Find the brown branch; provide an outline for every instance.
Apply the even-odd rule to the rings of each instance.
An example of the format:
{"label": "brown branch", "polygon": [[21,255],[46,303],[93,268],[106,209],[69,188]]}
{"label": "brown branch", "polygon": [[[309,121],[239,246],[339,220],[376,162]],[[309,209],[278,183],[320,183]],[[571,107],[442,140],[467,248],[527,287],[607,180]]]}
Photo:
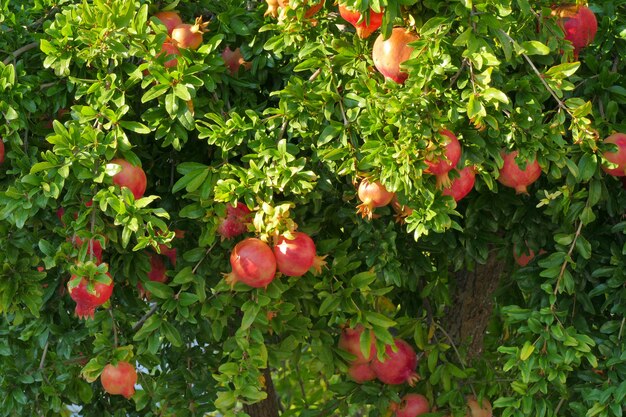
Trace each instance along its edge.
{"label": "brown branch", "polygon": [[115,322],[115,320],[112,308],[113,307],[109,308],[109,313],[111,317],[112,321],[112,327],[114,335],[114,346],[116,350],[118,347],[118,335],[117,326]]}
{"label": "brown branch", "polygon": [[38,47],[39,45],[39,41],[35,41],[20,48],[11,53],[9,57],[4,60],[3,63],[4,65],[8,65],[9,63],[17,58],[22,54],[30,50]]}
{"label": "brown branch", "polygon": [[557,281],[554,292],[555,297],[559,290],[560,283],[563,277],[568,264],[568,260],[571,256],[575,247],[577,240],[581,233],[583,225],[583,221],[580,221],[579,225],[571,245],[567,254],[567,256],[562,265]]}
{"label": "brown branch", "polygon": [[139,330],[147,320],[149,318],[153,315],[155,314],[158,309],[159,305],[155,302],[152,306],[150,310],[142,317],[140,319],[132,328],[132,331],[135,332]]}
{"label": "brown branch", "polygon": [[42,355],[39,366],[39,370],[42,370],[44,367],[45,361],[47,354],[49,346],[49,341],[46,341],[46,343],[44,347]]}

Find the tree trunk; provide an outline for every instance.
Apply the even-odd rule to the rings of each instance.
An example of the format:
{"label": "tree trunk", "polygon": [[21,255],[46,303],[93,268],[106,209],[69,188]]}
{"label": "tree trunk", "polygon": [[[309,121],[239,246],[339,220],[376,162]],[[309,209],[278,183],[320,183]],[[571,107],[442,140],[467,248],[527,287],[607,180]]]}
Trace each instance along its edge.
{"label": "tree trunk", "polygon": [[265,384],[267,395],[266,399],[258,403],[250,405],[244,405],[244,412],[245,412],[252,417],[278,417],[279,415],[277,398],[270,371],[267,368],[264,370]]}
{"label": "tree trunk", "polygon": [[453,297],[453,302],[444,325],[453,341],[457,344],[467,344],[469,358],[478,356],[482,351],[485,332],[491,318],[493,309],[493,297],[502,277],[507,270],[506,265],[502,260],[496,258],[496,252],[492,251],[485,265],[477,264],[473,271],[463,271],[456,274],[456,287]]}

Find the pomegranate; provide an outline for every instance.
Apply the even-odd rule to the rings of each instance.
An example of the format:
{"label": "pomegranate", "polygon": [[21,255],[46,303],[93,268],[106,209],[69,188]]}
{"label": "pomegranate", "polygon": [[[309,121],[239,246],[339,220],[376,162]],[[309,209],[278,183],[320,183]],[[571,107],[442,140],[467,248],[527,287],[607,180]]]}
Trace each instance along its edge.
{"label": "pomegranate", "polygon": [[492,412],[492,408],[491,404],[487,399],[483,398],[482,403],[482,407],[478,402],[474,396],[467,397],[467,405],[468,409],[464,417],[491,417],[493,416]]}
{"label": "pomegranate", "polygon": [[3,164],[5,157],[5,146],[3,141],[0,137],[0,164]]}
{"label": "pomegranate", "polygon": [[106,284],[99,282],[93,282],[93,288],[88,288],[88,280],[84,277],[77,277],[74,274],[68,282],[68,291],[71,298],[76,302],[75,313],[79,318],[94,318],[95,309],[103,304],[109,299],[112,294],[113,288],[113,280],[108,271],[106,275],[110,278],[110,283]]}
{"label": "pomegranate", "polygon": [[378,181],[371,183],[368,179],[363,179],[360,184],[358,190],[358,196],[362,203],[357,208],[357,213],[361,214],[363,218],[367,217],[371,219],[373,216],[373,210],[378,207],[382,207],[388,205],[391,201],[393,199],[394,193],[390,192]]}
{"label": "pomegranate", "polygon": [[[170,261],[173,267],[176,267],[177,259],[177,248],[170,248],[164,244],[159,244],[159,253],[162,255],[167,257]],[[179,229],[175,229],[175,239],[183,239],[185,235],[185,231]]]}
{"label": "pomegranate", "polygon": [[415,371],[417,364],[417,356],[412,348],[408,343],[401,339],[395,339],[395,344],[398,350],[394,352],[392,345],[387,345],[385,352],[386,357],[381,362],[376,356],[372,361],[371,366],[377,377],[382,383],[393,385],[401,384],[407,381],[410,385],[414,385],[420,378]]}
{"label": "pomegranate", "polygon": [[223,60],[231,75],[234,75],[238,73],[240,67],[244,67],[248,71],[251,67],[251,63],[245,61],[241,53],[240,48],[237,48],[233,51],[227,46],[221,54]]}
{"label": "pomegranate", "polygon": [[251,212],[245,204],[238,202],[236,208],[230,204],[227,204],[226,209],[226,217],[220,218],[217,230],[217,233],[224,239],[230,239],[246,232],[248,225],[251,221]]}
{"label": "pomegranate", "polygon": [[448,130],[443,129],[440,133],[440,135],[445,136],[445,154],[441,158],[434,160],[427,158],[425,162],[429,167],[423,172],[430,174],[436,175],[438,188],[451,186],[448,174],[457,164],[461,156],[461,146],[456,136]]}
{"label": "pomegranate", "polygon": [[541,176],[541,168],[536,160],[526,162],[525,170],[521,170],[515,159],[518,154],[518,151],[514,151],[510,153],[501,152],[504,160],[503,166],[500,170],[498,181],[504,185],[515,189],[517,194],[528,194],[527,189],[528,186],[536,181]]}
{"label": "pomegranate", "polygon": [[232,271],[226,278],[227,282],[232,286],[237,282],[241,282],[255,288],[266,288],[275,277],[276,271],[276,260],[271,248],[264,242],[256,238],[248,238],[236,244],[230,256],[230,260]]}
{"label": "pomegranate", "polygon": [[430,412],[430,407],[427,398],[420,394],[415,394],[411,393],[405,395],[401,400],[400,404],[395,403],[390,406],[390,410],[395,411],[395,417],[416,417]]}
{"label": "pomegranate", "polygon": [[348,327],[344,328],[339,339],[339,348],[355,356],[355,358],[352,362],[352,364],[367,364],[376,357],[376,348],[375,343],[376,339],[372,330],[370,330],[370,347],[367,358],[362,352],[360,344],[360,337],[364,330],[363,326],[359,324],[353,329]]}
{"label": "pomegranate", "polygon": [[[280,8],[285,8],[285,9],[289,7],[289,0],[265,0],[268,6],[268,10],[264,13],[264,17],[269,15],[275,18],[278,17]],[[309,7],[306,11],[304,17],[308,19],[317,13],[323,6],[326,0],[320,0],[320,2]],[[303,2],[305,6],[309,1],[306,0]]]}
{"label": "pomegranate", "polygon": [[604,143],[609,143],[617,145],[617,152],[605,152],[603,155],[606,160],[611,163],[618,166],[614,168],[609,168],[603,165],[603,170],[610,175],[620,177],[626,176],[626,134],[620,133],[616,133],[611,135],[604,140]]}
{"label": "pomegranate", "polygon": [[453,180],[449,187],[445,188],[441,194],[452,196],[457,202],[464,198],[473,188],[475,183],[475,172],[474,167],[468,166],[458,172],[460,176]]}
{"label": "pomegranate", "polygon": [[352,363],[348,370],[348,374],[352,380],[360,384],[368,381],[375,380],[376,376],[369,363],[365,363],[361,364],[357,363]]}
{"label": "pomegranate", "polygon": [[[150,281],[165,283],[168,281],[168,277],[166,275],[166,267],[161,256],[155,253],[150,255],[150,269],[148,272],[147,276]],[[141,282],[137,282],[137,287],[139,290],[141,297],[148,296],[150,295],[144,288]]]}
{"label": "pomegranate", "polygon": [[104,369],[100,377],[101,383],[106,392],[112,395],[121,395],[128,399],[129,399],[134,395],[135,391],[134,387],[137,382],[137,374],[134,366],[129,363],[121,360],[117,365],[107,364]]}
{"label": "pomegranate", "polygon": [[197,49],[202,43],[203,35],[209,22],[202,22],[202,17],[198,17],[193,25],[184,23],[177,26],[172,30],[171,37],[175,44],[180,48]]}
{"label": "pomegranate", "polygon": [[278,269],[281,273],[287,276],[296,277],[304,275],[309,269],[314,268],[317,274],[321,272],[321,268],[326,264],[323,258],[316,255],[316,249],[315,244],[311,238],[306,233],[300,232],[293,233],[294,239],[289,239],[284,236],[279,237],[273,249]]}
{"label": "pomegranate", "polygon": [[166,57],[172,56],[172,58],[164,62],[164,68],[171,68],[176,67],[178,63],[178,59],[177,57],[180,53],[178,47],[171,41],[166,40],[163,44],[159,56],[165,54]]}
{"label": "pomegranate", "polygon": [[519,252],[519,255],[516,247],[514,247],[513,255],[515,260],[518,265],[524,267],[528,265],[534,258],[535,257],[535,253],[532,249],[528,248],[527,247],[526,252]]}
{"label": "pomegranate", "polygon": [[128,187],[136,200],[144,196],[147,184],[147,179],[144,171],[139,167],[134,166],[125,160],[121,159],[115,159],[110,162],[121,166],[122,170],[113,176],[113,182],[121,187]]}
{"label": "pomegranate", "polygon": [[397,83],[403,84],[408,77],[408,73],[401,71],[400,64],[409,59],[413,49],[408,44],[418,39],[417,35],[411,33],[400,27],[393,28],[391,36],[385,40],[382,34],[379,35],[374,44],[372,53],[374,64],[378,71],[384,76],[391,79]]}
{"label": "pomegranate", "polygon": [[174,11],[161,11],[154,15],[158,20],[166,26],[168,35],[171,35],[173,30],[179,25],[184,24],[178,12]]}
{"label": "pomegranate", "polygon": [[99,240],[93,239],[88,240],[84,242],[80,237],[76,236],[74,240],[74,245],[79,248],[84,244],[88,245],[87,252],[90,256],[93,255],[96,259],[98,264],[102,263],[103,249],[101,244]]}
{"label": "pomegranate", "polygon": [[364,39],[368,37],[380,27],[382,23],[383,14],[382,9],[380,13],[374,12],[371,8],[369,11],[369,19],[366,21],[365,17],[358,11],[352,10],[340,3],[339,6],[339,12],[342,18],[343,18],[355,27],[357,35],[361,38]]}
{"label": "pomegranate", "polygon": [[577,58],[581,50],[592,43],[597,32],[598,27],[597,20],[594,13],[587,7],[574,5],[572,6],[566,6],[557,8],[553,13],[560,17],[559,24],[564,32],[564,39],[572,43],[574,47],[574,56]]}

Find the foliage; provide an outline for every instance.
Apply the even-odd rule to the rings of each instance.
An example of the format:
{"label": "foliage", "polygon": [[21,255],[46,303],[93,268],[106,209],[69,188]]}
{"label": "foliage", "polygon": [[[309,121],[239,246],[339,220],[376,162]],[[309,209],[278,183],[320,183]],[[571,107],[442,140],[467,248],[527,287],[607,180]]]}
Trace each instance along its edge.
{"label": "foliage", "polygon": [[[491,399],[497,416],[622,416],[626,387],[624,332],[626,197],[621,181],[602,172],[603,138],[616,131],[626,132],[626,62],[626,0],[591,2],[599,23],[597,39],[576,60],[551,10],[552,1],[502,0],[345,0],[359,10],[384,8],[383,33],[400,24],[420,34],[412,58],[403,65],[410,75],[404,86],[385,80],[373,67],[371,48],[378,32],[363,41],[347,28],[330,1],[311,19],[304,18],[303,0],[293,0],[280,19],[265,17],[266,3],[245,0],[160,2],[149,0],[7,0],[0,2],[0,134],[8,152],[0,170],[0,415],[70,415],[69,405],[81,405],[81,415],[201,416],[218,411],[226,415],[243,415],[242,405],[265,399],[263,369],[270,366],[284,416],[384,415],[390,403],[410,391],[425,394],[441,414],[465,415],[465,396],[474,392]],[[216,231],[228,203],[243,202],[256,213],[248,234],[270,241],[297,228],[310,234],[328,265],[320,276],[278,277],[267,289],[229,288],[222,276],[230,271],[229,254],[238,239],[221,241]],[[399,335],[419,350],[421,380],[415,388],[348,381],[346,354],[335,346],[345,323],[373,328],[380,352]],[[481,356],[471,357],[465,344],[452,344],[445,329],[451,305],[457,271],[473,270],[494,257],[507,266]],[[435,133],[445,128],[457,134],[464,150],[460,166],[476,166],[476,188],[458,204],[438,190],[425,162],[444,140]],[[166,70],[161,49],[167,30],[150,16],[162,9],[177,9],[186,22],[201,15],[210,25],[199,50],[182,50],[176,67]],[[70,275],[103,276],[108,269],[115,282],[114,294],[92,321],[78,321],[66,287]],[[404,224],[395,223],[392,208],[375,209],[378,217],[368,221],[356,215],[356,186],[364,176],[380,181],[413,211]],[[502,149],[519,150],[520,160],[536,157],[544,174],[523,196],[497,183]],[[105,364],[122,360],[137,361],[140,387],[131,400],[105,395],[97,379]],[[116,156],[142,166],[148,177],[147,195],[135,201],[131,191],[113,186]],[[176,247],[177,265],[167,260],[169,283],[148,281],[150,253]],[[220,55],[225,46],[240,48],[252,68],[230,75]],[[514,266],[514,250],[546,251],[524,268]],[[91,238],[103,244],[105,265],[95,266]],[[139,283],[151,294],[149,299],[140,298]]]}

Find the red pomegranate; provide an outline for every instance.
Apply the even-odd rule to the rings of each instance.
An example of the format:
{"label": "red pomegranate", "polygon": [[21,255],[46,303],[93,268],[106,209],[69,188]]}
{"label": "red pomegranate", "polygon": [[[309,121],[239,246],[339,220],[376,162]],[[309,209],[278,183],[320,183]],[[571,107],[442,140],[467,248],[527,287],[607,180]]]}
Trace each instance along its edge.
{"label": "red pomegranate", "polygon": [[363,353],[361,349],[360,342],[361,335],[365,328],[359,324],[353,329],[348,327],[344,328],[340,337],[338,347],[343,350],[355,356],[355,358],[352,362],[352,364],[366,364],[372,361],[376,356],[376,348],[375,343],[376,339],[372,330],[370,330],[370,348],[367,358]]}
{"label": "red pomegranate", "polygon": [[381,361],[376,357],[372,360],[371,366],[377,377],[380,381],[386,384],[395,385],[401,384],[406,382],[410,385],[414,385],[419,380],[419,376],[415,372],[417,365],[417,356],[411,346],[403,340],[399,339],[395,339],[395,344],[397,349],[394,353],[392,345],[387,345],[385,352],[385,359]]}
{"label": "red pomegranate", "polygon": [[467,399],[467,405],[468,409],[464,417],[491,417],[493,416],[491,403],[484,397],[480,405],[477,400],[474,396],[468,396]]}
{"label": "red pomegranate", "polygon": [[284,236],[280,236],[273,248],[278,270],[286,276],[297,277],[304,275],[309,269],[314,268],[316,273],[321,272],[321,268],[326,264],[323,258],[316,255],[316,249],[314,241],[306,233],[300,232],[294,232],[292,240]]}
{"label": "red pomegranate", "polygon": [[[164,244],[159,244],[159,253],[164,256],[166,256],[170,261],[173,267],[176,267],[177,261],[177,248],[170,248]],[[183,239],[185,235],[185,231],[178,229],[174,229],[175,234],[174,239]]]}
{"label": "red pomegranate", "polygon": [[174,28],[184,23],[183,22],[178,12],[174,11],[161,11],[153,15],[166,26],[168,35],[171,35]]}
{"label": "red pomegranate", "polygon": [[231,253],[230,260],[232,272],[226,276],[226,280],[232,286],[237,282],[241,282],[249,286],[256,288],[266,288],[275,277],[276,271],[276,260],[271,248],[264,242],[257,238],[247,238],[236,245]]}
{"label": "red pomegranate", "polygon": [[518,255],[517,247],[514,247],[513,254],[515,260],[518,265],[524,267],[528,265],[534,258],[535,257],[535,253],[532,249],[528,248],[524,251],[520,251]]}
{"label": "red pomegranate", "polygon": [[504,160],[503,166],[500,170],[500,174],[498,180],[501,184],[515,189],[517,194],[528,194],[527,189],[528,186],[536,181],[541,176],[541,168],[536,160],[526,162],[524,170],[521,170],[515,159],[518,154],[518,151],[514,151],[510,153],[502,152],[502,156]]}
{"label": "red pomegranate", "polygon": [[597,20],[594,13],[586,6],[566,6],[557,8],[554,13],[560,17],[559,24],[564,32],[565,40],[570,41],[574,47],[574,54],[576,58],[581,50],[592,43],[597,32],[598,27]]}
{"label": "red pomegranate", "polygon": [[245,233],[252,219],[251,212],[245,204],[238,202],[236,208],[229,203],[226,207],[226,216],[219,219],[217,233],[224,239],[230,239]]}
{"label": "red pomegranate", "polygon": [[111,161],[112,164],[116,164],[121,166],[122,170],[113,176],[113,182],[121,187],[128,187],[136,199],[143,197],[147,184],[147,179],[144,171],[139,167],[134,166],[125,160],[117,158]]}
{"label": "red pomegranate", "polygon": [[202,22],[202,17],[198,17],[193,25],[191,24],[180,24],[172,30],[171,37],[175,44],[180,48],[195,49],[199,48],[202,43],[203,35],[209,22]]}
{"label": "red pomegranate", "polygon": [[361,364],[357,363],[353,363],[349,366],[348,373],[349,377],[354,381],[360,384],[368,381],[375,380],[376,376],[369,363],[365,363]]}
{"label": "red pomegranate", "polygon": [[129,399],[135,394],[135,385],[137,382],[137,374],[134,366],[129,363],[121,360],[117,365],[107,364],[104,369],[100,377],[101,383],[106,392],[112,395],[121,395],[128,399]]}
{"label": "red pomegranate", "polygon": [[367,38],[381,26],[384,13],[383,14],[382,9],[380,13],[374,12],[371,8],[369,11],[369,19],[366,20],[360,12],[348,8],[344,4],[340,3],[339,6],[339,12],[342,18],[343,18],[355,27],[358,36],[363,39]]}
{"label": "red pomegranate", "polygon": [[84,242],[80,237],[76,236],[74,240],[74,246],[78,248],[82,247],[83,244],[88,245],[87,250],[87,254],[92,255],[96,258],[98,264],[102,263],[103,249],[101,244],[99,240],[94,239],[90,239]]}
{"label": "red pomegranate", "polygon": [[385,40],[382,34],[379,35],[374,44],[372,53],[374,64],[378,71],[384,76],[391,79],[397,83],[403,84],[408,77],[408,73],[401,71],[400,64],[409,59],[414,48],[408,46],[409,43],[417,40],[418,36],[400,27],[393,28],[391,36]]}
{"label": "red pomegranate", "polygon": [[238,73],[240,67],[244,67],[247,71],[251,68],[252,64],[244,60],[239,47],[233,51],[227,46],[224,50],[221,55],[223,60],[231,75],[234,75]]}
{"label": "red pomegranate", "polygon": [[357,206],[357,213],[361,214],[364,219],[366,217],[370,219],[373,217],[373,210],[376,208],[388,205],[393,199],[394,193],[388,191],[379,181],[371,182],[367,179],[363,179],[360,184],[358,190],[358,197],[363,203]]}
{"label": "red pomegranate", "polygon": [[106,275],[110,278],[110,282],[106,284],[94,281],[90,286],[86,277],[78,277],[73,275],[67,284],[70,297],[76,302],[75,313],[79,318],[94,318],[95,309],[103,304],[109,299],[112,294],[113,288],[113,279],[107,271]]}
{"label": "red pomegranate", "polygon": [[614,133],[605,139],[603,143],[609,143],[617,145],[617,152],[605,152],[603,155],[606,160],[611,163],[618,166],[614,168],[609,168],[603,165],[603,170],[610,175],[618,177],[626,176],[626,134],[620,133]]}
{"label": "red pomegranate", "polygon": [[452,196],[457,202],[464,198],[473,188],[475,183],[475,172],[474,167],[468,166],[459,171],[459,177],[455,178],[452,182],[449,187],[443,189],[442,194]]}
{"label": "red pomegranate", "polygon": [[395,417],[416,417],[430,412],[430,408],[429,403],[426,397],[420,394],[415,394],[411,393],[405,395],[401,400],[400,404],[395,403],[391,405],[390,409],[395,412]]}
{"label": "red pomegranate", "polygon": [[445,129],[440,132],[440,135],[445,136],[445,154],[437,159],[427,158],[425,162],[429,167],[423,172],[430,174],[436,175],[438,188],[451,186],[448,174],[455,167],[459,161],[461,156],[461,145],[456,136],[448,130]]}
{"label": "red pomegranate", "polygon": [[165,54],[166,58],[169,57],[173,57],[164,62],[164,68],[172,68],[177,66],[178,62],[178,58],[177,58],[180,54],[178,47],[171,41],[165,41],[162,45],[161,51],[158,56]]}
{"label": "red pomegranate", "polygon": [[[166,274],[167,269],[161,255],[154,253],[150,255],[150,269],[148,272],[147,276],[150,281],[157,282],[165,283],[169,280]],[[137,285],[141,297],[148,296],[149,298],[149,291],[148,293],[140,282],[138,282]]]}
{"label": "red pomegranate", "polygon": [[5,157],[5,146],[3,141],[1,137],[0,140],[0,164],[3,164]]}

